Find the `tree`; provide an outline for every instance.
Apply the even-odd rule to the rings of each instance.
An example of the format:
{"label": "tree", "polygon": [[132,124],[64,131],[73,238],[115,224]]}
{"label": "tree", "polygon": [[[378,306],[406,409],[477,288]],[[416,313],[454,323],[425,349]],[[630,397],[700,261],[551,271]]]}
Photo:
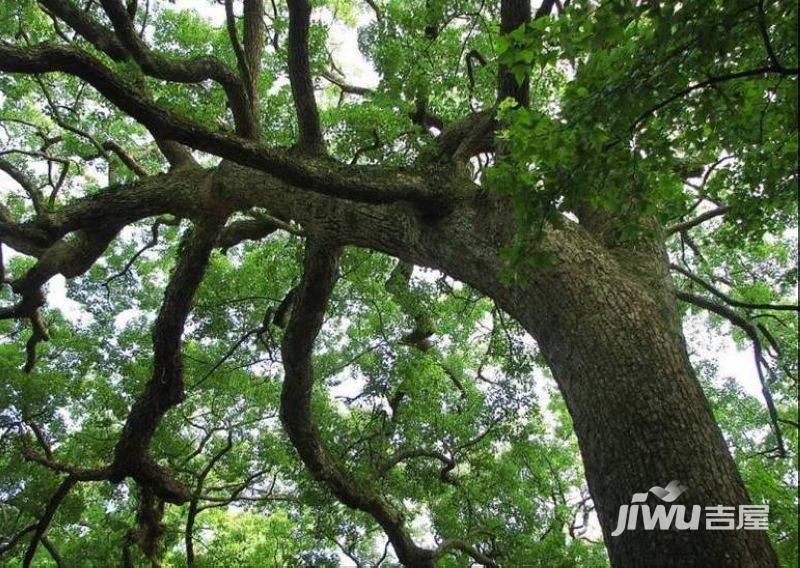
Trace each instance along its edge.
{"label": "tree", "polygon": [[[797,224],[797,2],[544,2],[534,11],[522,0],[336,2],[226,0],[220,25],[160,2],[27,0],[2,3],[0,81],[4,143],[0,167],[15,183],[0,211],[0,242],[17,252],[4,271],[6,302],[0,313],[12,341],[27,324],[24,354],[15,341],[4,342],[8,506],[15,512],[2,550],[18,554],[25,566],[47,553],[57,565],[64,553],[137,561],[213,564],[217,554],[319,565],[332,562],[331,544],[358,565],[386,562],[390,549],[405,566],[600,563],[598,548],[582,540],[579,518],[594,508],[612,565],[776,566],[778,560],[764,531],[630,531],[612,537],[619,508],[636,493],[679,479],[685,504],[740,506],[753,502],[790,503],[797,443],[796,368],[796,248],[783,240]],[[729,323],[752,347],[767,409],[752,405],[746,431],[763,431],[755,442],[732,419],[744,394],[707,385],[744,475],[749,493],[692,364],[682,330],[688,307]],[[358,27],[358,45],[381,78],[373,88],[353,84],[337,64],[336,29]],[[540,366],[551,372],[564,403],[552,402],[561,436],[536,411],[531,375]],[[72,326],[46,304],[45,285],[61,274],[88,321]],[[783,562],[790,563],[797,532],[790,505],[773,531]],[[292,523],[301,537],[286,546],[271,538],[237,547],[241,532],[289,534]],[[73,527],[82,522],[105,534],[90,551]],[[582,483],[568,431],[574,429],[590,496],[581,492]],[[202,513],[237,503],[263,517]],[[424,545],[411,521],[426,518],[436,537]],[[334,396],[343,371],[356,393]],[[196,560],[205,522],[215,537]],[[744,451],[760,451],[755,467]]]}

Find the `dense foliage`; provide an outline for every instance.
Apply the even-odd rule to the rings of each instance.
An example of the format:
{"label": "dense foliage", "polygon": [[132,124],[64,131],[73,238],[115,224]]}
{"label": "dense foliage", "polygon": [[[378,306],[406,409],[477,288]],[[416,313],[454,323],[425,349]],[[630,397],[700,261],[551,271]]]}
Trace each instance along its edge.
{"label": "dense foliage", "polygon": [[[771,504],[770,536],[783,567],[797,564],[797,311],[782,309],[797,293],[797,2],[728,1],[689,2],[567,1],[507,35],[498,35],[499,2],[489,0],[315,1],[308,44],[322,128],[330,155],[347,163],[407,166],[436,158],[443,126],[473,112],[497,112],[499,161],[491,151],[477,152],[468,165],[484,191],[509,195],[519,222],[515,246],[506,248],[507,279],[517,278],[520,265],[548,263],[535,249],[541,229],[589,206],[619,220],[615,237],[633,241],[651,229],[643,217],[675,229],[667,242],[675,277],[689,302],[684,309],[691,356],[753,500]],[[567,410],[532,339],[489,298],[446,275],[401,263],[386,254],[348,247],[316,347],[312,410],[324,441],[358,484],[378,492],[401,508],[416,539],[432,546],[463,540],[504,566],[602,566],[606,558]],[[157,503],[129,477],[120,483],[80,481],[60,503],[34,556],[34,565],[100,566],[119,561],[134,565],[199,566],[397,566],[383,531],[368,514],[344,506],[306,470],[280,424],[281,340],[303,265],[304,228],[255,208],[235,221],[271,219],[279,228],[264,239],[234,241],[213,251],[183,336],[186,399],[164,416],[150,445],[150,455],[191,493],[184,505]],[[168,215],[128,223],[95,263],[50,281],[47,305],[28,318],[4,311],[0,331],[0,563],[21,566],[30,536],[68,471],[54,466],[98,469],[108,462],[134,402],[152,376],[154,324],[170,277],[193,229],[188,220]],[[0,223],[23,223],[84,196],[100,194],[170,166],[148,130],[77,76],[60,74],[0,74]],[[77,44],[165,109],[214,131],[232,128],[225,88],[213,81],[174,83],[155,78],[131,60],[115,60],[73,30],[53,6],[69,5],[111,29],[100,2],[4,0],[0,4],[1,45]],[[234,70],[238,64],[222,2],[130,2],[135,26],[156,54],[175,60],[212,55]],[[287,71],[289,16],[285,2],[267,3],[265,47],[257,80],[259,138],[270,145],[291,145],[299,133]],[[36,268],[38,254],[7,242],[0,258],[4,285],[22,281]],[[718,357],[734,354],[728,335],[740,350],[757,350],[740,374],[765,385],[747,389],[718,371]],[[499,64],[530,85],[530,106],[496,100]],[[355,42],[378,84],[354,85],[352,47]],[[438,566],[466,566],[478,558],[455,545],[439,557]],[[19,288],[3,285],[2,307],[15,305]],[[195,151],[201,165],[216,165],[219,157]],[[235,24],[244,35],[240,2],[233,2]],[[705,223],[685,222],[712,210]]]}

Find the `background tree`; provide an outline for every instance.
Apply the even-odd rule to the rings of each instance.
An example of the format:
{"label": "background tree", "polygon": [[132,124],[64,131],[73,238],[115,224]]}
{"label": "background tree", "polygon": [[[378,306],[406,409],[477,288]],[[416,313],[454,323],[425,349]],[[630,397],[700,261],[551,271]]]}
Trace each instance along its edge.
{"label": "background tree", "polygon": [[[796,2],[587,2],[458,1],[208,2],[212,20],[160,1],[24,0],[0,4],[0,137],[2,276],[2,540],[0,552],[10,563],[199,565],[383,565],[430,566],[599,565],[663,565],[765,566],[796,565],[797,348],[797,6]],[[705,505],[771,504],[770,540],[761,531],[630,531],[612,538],[618,508],[638,492],[676,479],[688,487],[682,502]],[[698,321],[704,335],[718,327],[752,349],[763,401],[718,378],[696,331],[684,338]],[[361,85],[346,76],[336,44],[343,34],[357,34],[359,49],[380,77],[376,85]],[[48,304],[47,285],[67,280],[65,311]],[[591,527],[595,513],[605,542]]]}

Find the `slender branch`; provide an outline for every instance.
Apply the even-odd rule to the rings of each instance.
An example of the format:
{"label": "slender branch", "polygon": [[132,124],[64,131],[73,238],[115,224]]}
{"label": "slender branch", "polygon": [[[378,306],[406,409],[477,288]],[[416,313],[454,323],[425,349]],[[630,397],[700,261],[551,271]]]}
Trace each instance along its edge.
{"label": "slender branch", "polygon": [[38,523],[34,523],[20,530],[13,535],[4,542],[0,544],[0,555],[4,554],[8,552],[14,548],[27,534],[33,531],[37,528]]}
{"label": "slender branch", "polygon": [[254,126],[254,132],[251,137],[257,132],[260,120],[259,95],[259,83],[261,71],[261,57],[264,47],[265,30],[263,21],[264,13],[263,0],[244,0],[244,44],[239,40],[233,8],[233,0],[225,0],[226,25],[229,37],[235,54],[240,75],[246,88],[249,104],[249,110]]}
{"label": "slender branch", "polygon": [[[233,0],[225,0],[226,26],[231,44],[233,48],[239,70],[242,77],[249,90],[252,91],[253,82],[248,62],[244,50],[244,48],[239,39],[236,24],[236,20],[233,7]],[[249,92],[249,96],[252,101],[252,92]]]}
{"label": "slender branch", "polygon": [[453,464],[453,460],[442,452],[435,450],[431,450],[422,448],[414,449],[400,451],[391,456],[387,461],[383,463],[379,469],[381,476],[385,476],[392,468],[401,463],[410,459],[425,457],[438,460],[444,464],[449,465]]}
{"label": "slender branch", "polygon": [[37,215],[44,215],[43,201],[43,197],[41,192],[34,182],[24,173],[12,163],[0,157],[0,170],[4,172],[18,184],[19,184],[31,200]]}
{"label": "slender branch", "polygon": [[101,145],[104,150],[114,152],[123,163],[127,167],[139,177],[145,177],[151,174],[131,155],[131,154],[115,141],[109,140],[102,143]]}
{"label": "slender branch", "polygon": [[731,206],[723,206],[708,211],[692,219],[678,223],[666,229],[666,233],[668,236],[685,231],[703,223],[713,218],[724,215],[731,210]]}
{"label": "slender branch", "polygon": [[766,66],[753,69],[710,77],[705,80],[694,83],[670,96],[644,112],[637,117],[632,124],[631,131],[636,131],[644,121],[662,109],[683,97],[697,90],[704,89],[710,86],[737,79],[754,77],[759,78],[763,78],[771,74],[777,74],[787,76],[797,75],[800,69],[789,69],[779,68],[772,66]]}
{"label": "slender branch", "polygon": [[764,359],[761,342],[756,327],[729,307],[719,304],[700,296],[688,292],[677,290],[675,295],[680,300],[697,306],[712,312],[727,320],[744,331],[750,339],[753,345],[754,354],[756,367],[773,430],[777,443],[778,453],[782,456],[786,455],[781,429],[779,423],[780,419],[767,381],[763,371],[764,367],[769,368]]}
{"label": "slender branch", "polygon": [[376,21],[380,22],[383,17],[383,13],[381,9],[377,4],[376,0],[365,0],[365,2],[373,11],[375,15]]}
{"label": "slender branch", "polygon": [[140,177],[147,177],[148,173],[122,146],[111,140],[102,143],[93,135],[86,131],[68,123],[63,117],[60,110],[45,83],[41,78],[37,77],[37,81],[46,100],[50,109],[51,116],[58,126],[77,135],[87,139],[90,143],[96,147],[100,155],[108,160],[109,156],[106,152],[113,151],[128,168]]}
{"label": "slender branch", "polygon": [[782,71],[786,69],[780,62],[773,48],[769,35],[764,4],[764,0],[759,0],[757,9],[758,15],[757,20],[761,36],[770,62],[777,69]]}
{"label": "slender branch", "polygon": [[151,228],[151,237],[139,250],[135,252],[120,271],[108,277],[103,284],[107,289],[111,282],[130,273],[131,268],[138,259],[143,254],[157,245],[159,236],[159,228],[163,225],[175,226],[179,224],[179,219],[163,216],[156,219]]}
{"label": "slender branch", "polygon": [[678,272],[726,303],[734,307],[738,307],[748,309],[755,309],[785,311],[792,311],[796,312],[800,311],[800,306],[793,305],[743,302],[736,300],[681,266],[671,263],[670,269]]}
{"label": "slender branch", "polygon": [[229,430],[226,442],[220,450],[214,454],[207,464],[199,473],[193,494],[190,501],[184,533],[185,548],[188,568],[193,568],[195,564],[195,558],[193,538],[194,526],[199,511],[198,504],[206,478],[218,461],[222,459],[233,447],[233,440],[232,431]]}
{"label": "slender branch", "polygon": [[466,543],[460,540],[449,540],[440,545],[437,549],[435,555],[437,558],[453,550],[461,551],[469,556],[478,563],[486,567],[497,568],[499,565],[490,557]]}
{"label": "slender branch", "polygon": [[41,541],[42,544],[48,552],[56,565],[57,568],[62,568],[64,565],[63,559],[57,549],[53,544],[46,536],[42,536]]}
{"label": "slender branch", "polygon": [[111,468],[106,467],[90,469],[80,468],[61,463],[47,456],[42,456],[26,445],[23,437],[22,455],[24,459],[41,465],[53,471],[66,474],[77,481],[100,481],[108,479],[112,472]]}
{"label": "slender branch", "polygon": [[75,485],[77,483],[77,479],[70,475],[60,484],[58,488],[49,501],[36,527],[23,560],[23,567],[26,568],[30,567],[38,545],[48,528],[57,510],[61,503]]}

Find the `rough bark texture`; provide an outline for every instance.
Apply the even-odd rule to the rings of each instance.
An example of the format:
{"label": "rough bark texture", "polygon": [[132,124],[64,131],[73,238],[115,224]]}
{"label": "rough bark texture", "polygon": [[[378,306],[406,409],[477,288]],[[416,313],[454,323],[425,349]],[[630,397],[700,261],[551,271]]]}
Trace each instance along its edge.
{"label": "rough bark texture", "polygon": [[[654,485],[663,486],[675,478],[688,487],[680,502],[687,505],[736,505],[748,502],[748,497],[723,438],[689,362],[668,280],[665,256],[608,254],[582,239],[563,241],[557,264],[536,280],[532,292],[533,305],[517,316],[538,341],[569,408],[580,445],[586,473],[612,563],[617,566],[774,566],[776,561],[763,532],[720,531],[627,531],[616,537],[611,536],[620,506],[630,502],[633,492],[644,492]],[[637,276],[638,268],[649,268],[649,274],[664,278]]]}

